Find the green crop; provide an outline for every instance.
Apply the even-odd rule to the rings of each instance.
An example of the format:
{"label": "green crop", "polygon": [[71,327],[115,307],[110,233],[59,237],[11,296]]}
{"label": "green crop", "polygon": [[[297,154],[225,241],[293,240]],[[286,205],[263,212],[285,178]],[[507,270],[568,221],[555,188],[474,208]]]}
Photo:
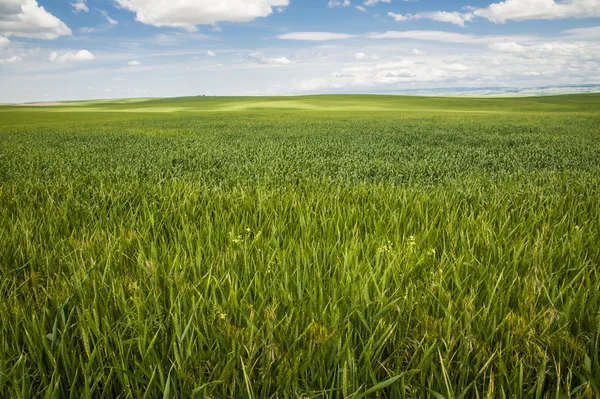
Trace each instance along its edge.
{"label": "green crop", "polygon": [[596,398],[600,390],[600,95],[507,99],[464,99],[358,96],[331,96],[296,98],[201,98],[75,103],[54,107],[0,107],[0,397],[147,398],[416,398]]}

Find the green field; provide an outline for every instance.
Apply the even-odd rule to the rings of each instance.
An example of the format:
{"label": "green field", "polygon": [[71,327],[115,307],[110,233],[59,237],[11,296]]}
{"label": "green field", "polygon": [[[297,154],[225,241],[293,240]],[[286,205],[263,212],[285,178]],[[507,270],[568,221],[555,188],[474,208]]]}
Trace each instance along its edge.
{"label": "green field", "polygon": [[600,396],[600,94],[527,98],[436,98],[380,96],[325,96],[277,98],[221,98],[209,97],[83,102],[44,107],[0,106],[0,397],[121,398],[596,398]]}

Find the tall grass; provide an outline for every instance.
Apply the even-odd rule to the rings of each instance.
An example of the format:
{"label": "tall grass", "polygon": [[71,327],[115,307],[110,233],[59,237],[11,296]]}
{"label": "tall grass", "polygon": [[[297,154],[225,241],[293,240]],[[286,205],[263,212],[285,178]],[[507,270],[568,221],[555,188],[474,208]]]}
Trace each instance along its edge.
{"label": "tall grass", "polygon": [[600,151],[598,114],[446,115],[399,116],[395,114],[270,112],[215,114],[67,124],[9,125],[0,128],[0,362],[0,397],[135,397],[358,398],[597,397],[600,393]]}

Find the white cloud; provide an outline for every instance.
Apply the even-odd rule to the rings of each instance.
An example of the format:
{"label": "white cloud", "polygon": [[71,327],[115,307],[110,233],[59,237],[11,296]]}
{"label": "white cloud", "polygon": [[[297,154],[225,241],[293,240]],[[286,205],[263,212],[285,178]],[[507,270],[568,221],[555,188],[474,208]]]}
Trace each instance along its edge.
{"label": "white cloud", "polygon": [[38,5],[36,0],[2,0],[0,7],[0,33],[6,36],[15,36],[31,38],[48,39],[53,39],[64,35],[69,36],[73,33],[60,19],[49,13],[42,7]]}
{"label": "white cloud", "polygon": [[289,0],[229,0],[225,1],[205,0],[170,0],[167,5],[166,0],[116,0],[119,6],[136,13],[136,20],[142,23],[159,27],[173,27],[180,28],[190,31],[197,31],[196,25],[213,25],[219,21],[246,22],[262,17],[266,17],[273,13],[273,8],[289,6]]}
{"label": "white cloud", "polygon": [[468,34],[441,31],[419,30],[415,30],[411,31],[389,31],[381,33],[369,33],[368,37],[372,39],[408,39],[443,42],[454,43],[466,43],[474,41],[477,41],[478,37]]}
{"label": "white cloud", "polygon": [[21,57],[17,56],[15,56],[5,59],[0,59],[0,64],[12,64],[20,62],[22,60]]}
{"label": "white cloud", "polygon": [[140,62],[136,60],[133,60],[128,62],[128,66],[137,66],[141,65],[141,62]]}
{"label": "white cloud", "polygon": [[342,6],[342,7],[346,7],[350,5],[350,0],[329,0],[328,7],[330,8]]}
{"label": "white cloud", "polygon": [[[373,6],[379,3],[391,3],[391,0],[365,0],[363,4],[366,6]],[[405,1],[407,0],[403,0]]]}
{"label": "white cloud", "polygon": [[597,27],[579,28],[571,29],[561,32],[571,38],[583,39],[587,39],[598,40],[600,37],[600,26],[595,26]]}
{"label": "white cloud", "polygon": [[505,53],[521,53],[525,51],[525,47],[515,42],[498,42],[496,43],[491,43],[489,46],[490,49]]}
{"label": "white cloud", "polygon": [[79,32],[83,33],[85,35],[92,33],[93,33],[100,30],[100,28],[93,28],[88,26],[84,26],[84,27],[79,28]]}
{"label": "white cloud", "polygon": [[462,43],[487,44],[497,42],[533,40],[538,38],[534,36],[520,36],[516,35],[506,36],[477,36],[469,34],[442,31],[426,30],[414,30],[412,31],[389,31],[381,33],[373,32],[366,36],[371,39],[407,39],[448,43]]}
{"label": "white cloud", "polygon": [[426,52],[418,49],[413,49],[411,52],[413,55],[418,56],[424,55],[427,54]]}
{"label": "white cloud", "polygon": [[443,59],[433,62],[433,58],[427,62],[418,62],[411,60],[405,60],[398,62],[387,62],[373,66],[359,66],[344,68],[331,74],[326,78],[309,79],[301,82],[300,89],[307,91],[320,91],[330,89],[350,89],[374,87],[388,87],[392,85],[419,82],[438,82],[467,77],[467,73],[457,65],[447,64]]}
{"label": "white cloud", "polygon": [[360,6],[356,6],[354,7],[360,11],[365,12],[367,11],[365,7]]}
{"label": "white cloud", "polygon": [[[570,62],[579,68],[588,61],[600,62],[600,42],[575,42],[551,41],[526,47],[525,47],[523,53],[514,55],[523,58],[546,57],[560,59],[566,62]],[[600,64],[597,64],[593,67],[600,71]]]}
{"label": "white cloud", "polygon": [[392,17],[395,21],[399,22],[404,21],[411,19],[412,19],[410,14],[406,15],[394,13],[392,12],[388,12],[388,16]]}
{"label": "white cloud", "polygon": [[410,20],[414,20],[427,19],[440,22],[446,22],[454,24],[459,26],[464,27],[466,22],[470,22],[476,16],[472,13],[447,12],[443,11],[437,11],[435,12],[431,12],[412,14],[407,14],[403,15],[390,12],[389,11],[387,15],[393,18],[398,22]]}
{"label": "white cloud", "polygon": [[600,0],[565,0],[561,1],[549,0],[506,0],[502,2],[492,4],[485,8],[465,7],[470,12],[449,12],[445,11],[425,12],[413,14],[399,14],[391,12],[386,14],[398,22],[413,20],[427,19],[440,22],[445,22],[464,27],[466,22],[470,22],[477,17],[485,18],[494,23],[505,23],[512,20],[537,20],[542,19],[546,20],[570,18],[591,18],[600,17]]}
{"label": "white cloud", "polygon": [[150,37],[147,41],[148,44],[156,44],[164,46],[175,47],[180,46],[189,41],[199,40],[203,40],[208,38],[208,36],[203,34],[196,33],[180,32],[171,32],[169,33],[160,33]]}
{"label": "white cloud", "polygon": [[71,62],[88,61],[92,61],[96,59],[95,55],[88,51],[84,49],[79,51],[75,53],[66,53],[59,56],[57,52],[51,52],[49,59],[51,62],[62,63]]}
{"label": "white cloud", "polygon": [[266,62],[266,63],[273,64],[275,64],[286,65],[291,63],[291,61],[285,57],[280,57],[278,58],[266,58],[262,60]]}
{"label": "white cloud", "polygon": [[[544,41],[540,38],[526,42],[510,41],[493,36],[476,37],[469,35],[459,36],[459,44],[465,43],[488,44],[477,51],[465,52],[462,45],[454,46],[445,42],[428,53],[415,49],[411,53],[392,57],[402,61],[382,62],[378,64],[352,64],[340,65],[338,69],[323,76],[300,80],[296,87],[299,92],[315,92],[358,91],[385,92],[415,88],[464,87],[487,87],[514,86],[529,87],[540,85],[554,85],[598,83],[598,70],[600,70],[600,41]],[[356,58],[366,59],[366,54],[360,52]],[[383,52],[387,47],[377,46]],[[388,48],[393,51],[395,45]]]}
{"label": "white cloud", "polygon": [[319,41],[340,40],[349,39],[355,37],[355,35],[349,34],[340,33],[324,32],[292,32],[277,36],[278,39],[287,40],[314,41]]}
{"label": "white cloud", "polygon": [[76,0],[76,2],[74,3],[70,3],[73,8],[73,12],[76,13],[82,12],[87,12],[90,10],[89,9],[85,3],[86,0]]}
{"label": "white cloud", "polygon": [[212,51],[208,50],[210,51],[207,51],[207,56],[213,57],[217,55]]}
{"label": "white cloud", "polygon": [[118,21],[115,20],[109,16],[107,12],[103,10],[97,9],[97,11],[101,13],[103,17],[107,20],[108,24],[113,25],[118,25]]}
{"label": "white cloud", "polygon": [[358,61],[373,60],[378,60],[379,58],[380,57],[375,55],[373,56],[369,56],[363,52],[359,52],[354,54],[354,59]]}
{"label": "white cloud", "polygon": [[254,52],[247,55],[247,59],[253,62],[260,64],[283,65],[288,65],[292,63],[288,58],[284,57],[267,57],[262,53],[258,52]]}
{"label": "white cloud", "polygon": [[84,34],[88,34],[93,33],[100,30],[100,28],[92,27],[82,27],[78,29],[80,30],[79,31]]}
{"label": "white cloud", "polygon": [[570,18],[591,18],[600,17],[600,0],[565,0],[561,1],[549,0],[507,0],[502,2],[492,4],[485,8],[474,9],[473,13],[477,16],[485,18],[495,23],[505,23],[511,20],[548,20]]}
{"label": "white cloud", "polygon": [[463,27],[465,26],[465,22],[470,22],[475,16],[471,13],[448,12],[442,11],[437,11],[430,13],[426,13],[420,14],[425,18],[440,22],[446,22],[454,24]]}
{"label": "white cloud", "polygon": [[0,48],[8,47],[10,44],[10,40],[2,36],[0,36]]}
{"label": "white cloud", "polygon": [[464,72],[469,70],[469,67],[466,65],[462,63],[453,63],[443,67],[442,68],[449,71],[460,72]]}

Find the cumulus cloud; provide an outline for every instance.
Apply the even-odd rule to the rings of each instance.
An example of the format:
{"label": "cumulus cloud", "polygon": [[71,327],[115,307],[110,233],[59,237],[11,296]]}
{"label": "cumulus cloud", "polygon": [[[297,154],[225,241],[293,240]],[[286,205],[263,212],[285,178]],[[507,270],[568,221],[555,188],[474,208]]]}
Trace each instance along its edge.
{"label": "cumulus cloud", "polygon": [[2,36],[0,36],[0,48],[8,47],[10,44],[10,40]]}
{"label": "cumulus cloud", "polygon": [[2,0],[0,7],[0,33],[6,36],[15,36],[31,38],[48,39],[54,39],[60,36],[69,36],[73,32],[59,19],[45,10],[44,7],[39,6],[36,0]]}
{"label": "cumulus cloud", "polygon": [[365,7],[359,6],[355,6],[356,9],[360,11],[365,12],[367,11]]}
{"label": "cumulus cloud", "polygon": [[17,56],[15,56],[8,58],[4,59],[0,59],[0,64],[12,64],[20,62],[22,60],[21,57]]}
{"label": "cumulus cloud", "polygon": [[288,65],[292,63],[288,58],[284,57],[267,57],[262,53],[258,52],[254,52],[247,55],[247,59],[253,62],[260,64],[283,65]]}
{"label": "cumulus cloud", "polygon": [[516,21],[523,20],[547,20],[571,18],[591,18],[600,17],[600,1],[596,0],[566,0],[562,1],[548,0],[507,0],[502,2],[492,4],[485,8],[474,9],[473,13],[477,16],[485,18],[495,23],[505,23],[512,20]]}
{"label": "cumulus cloud", "polygon": [[128,62],[128,66],[137,66],[141,65],[141,62],[140,62],[136,60],[133,60]]}
{"label": "cumulus cloud", "polygon": [[392,17],[394,20],[398,22],[410,20],[429,19],[434,21],[451,23],[465,28],[465,23],[472,21],[475,16],[473,13],[446,12],[444,11],[437,11],[435,12],[431,12],[412,14],[397,14],[392,12],[388,12],[388,16]]}
{"label": "cumulus cloud", "polygon": [[210,51],[207,51],[207,56],[213,57],[217,55],[212,51],[208,50]]}
{"label": "cumulus cloud", "polygon": [[116,0],[119,6],[136,13],[136,20],[142,23],[159,27],[176,27],[192,32],[197,30],[196,25],[213,25],[220,21],[247,22],[257,18],[271,15],[276,8],[289,6],[289,0],[231,0],[225,1],[203,0],[171,0],[167,3],[163,0]]}
{"label": "cumulus cloud", "polygon": [[88,12],[89,10],[85,2],[87,0],[76,0],[76,2],[74,3],[70,3],[73,8],[73,12],[75,13],[84,12]]}
{"label": "cumulus cloud", "polygon": [[51,62],[62,63],[72,62],[87,61],[92,61],[96,59],[95,55],[88,51],[84,49],[79,51],[75,53],[67,53],[60,55],[56,52],[51,52],[49,59]]}
{"label": "cumulus cloud", "polygon": [[355,37],[356,35],[340,33],[324,32],[292,32],[277,36],[278,39],[285,40],[313,41],[319,41],[340,40],[349,39]]}
{"label": "cumulus cloud", "polygon": [[350,0],[329,0],[328,7],[330,8],[342,6],[342,7],[346,7],[350,5]]}

